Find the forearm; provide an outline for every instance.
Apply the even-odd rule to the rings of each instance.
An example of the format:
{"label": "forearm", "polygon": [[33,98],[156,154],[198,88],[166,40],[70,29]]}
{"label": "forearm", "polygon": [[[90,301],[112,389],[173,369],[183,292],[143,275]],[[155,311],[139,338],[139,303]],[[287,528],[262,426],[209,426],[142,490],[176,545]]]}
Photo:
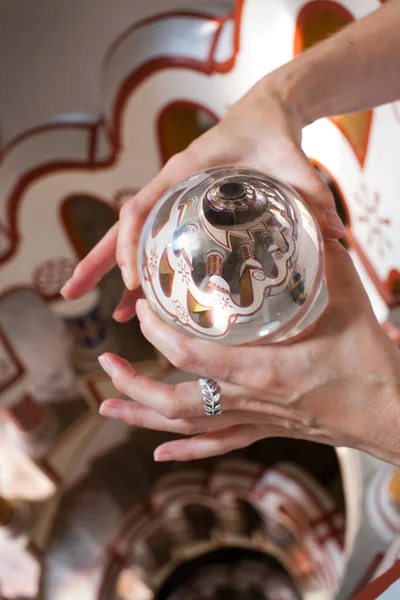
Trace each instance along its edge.
{"label": "forearm", "polygon": [[359,439],[364,442],[357,448],[400,467],[400,438],[397,432],[400,422],[400,351],[387,336],[381,337],[383,333],[380,324],[373,328],[374,334],[368,341],[379,346],[379,351],[376,356],[373,369],[363,375],[363,380],[367,384],[362,393],[362,404],[364,408],[363,412],[355,427],[359,428]]}
{"label": "forearm", "polygon": [[294,106],[303,124],[306,125],[322,117],[354,112],[387,103],[400,98],[400,0],[390,0],[387,4],[365,18],[344,28],[336,34],[314,46],[292,61],[271,74],[261,81],[260,85],[276,85],[285,100]]}
{"label": "forearm", "polygon": [[375,456],[387,462],[400,467],[400,446],[399,437],[397,431],[400,420],[400,385],[388,385],[382,387],[378,394],[369,400],[375,402],[379,405],[379,410],[370,425],[370,428],[365,430],[365,437],[362,443],[357,445],[358,449]]}

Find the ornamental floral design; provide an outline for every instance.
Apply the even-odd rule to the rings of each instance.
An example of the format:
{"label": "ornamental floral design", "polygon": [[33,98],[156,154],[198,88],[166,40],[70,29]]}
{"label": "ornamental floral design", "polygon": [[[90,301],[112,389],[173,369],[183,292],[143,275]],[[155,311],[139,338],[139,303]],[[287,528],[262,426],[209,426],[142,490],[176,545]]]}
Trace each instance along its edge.
{"label": "ornamental floral design", "polygon": [[175,299],[172,303],[174,307],[177,316],[180,321],[184,322],[188,322],[189,320],[189,314],[188,312],[181,303],[180,301],[176,300]]}
{"label": "ornamental floral design", "polygon": [[384,217],[380,215],[381,196],[379,192],[369,193],[365,184],[363,182],[360,187],[360,191],[354,195],[357,206],[362,210],[362,214],[355,217],[356,221],[363,224],[368,231],[365,244],[376,249],[380,258],[383,258],[386,252],[393,249],[391,241],[387,233],[387,228],[391,226],[391,222],[389,218]]}
{"label": "ornamental floral design", "polygon": [[189,285],[190,281],[190,275],[191,275],[189,266],[188,265],[184,260],[180,260],[178,264],[178,273],[181,277],[182,279],[182,283],[183,283],[187,286]]}
{"label": "ornamental floral design", "polygon": [[276,260],[281,260],[283,257],[283,252],[280,250],[279,250],[275,252],[274,251],[273,258]]}
{"label": "ornamental floral design", "polygon": [[260,270],[254,270],[252,273],[252,277],[257,281],[264,281],[266,278],[266,276],[264,272]]}
{"label": "ornamental floral design", "polygon": [[77,262],[71,258],[63,257],[55,257],[43,261],[37,265],[32,274],[32,285],[43,297],[52,297],[57,295],[61,288],[72,275]]}
{"label": "ornamental floral design", "polygon": [[215,303],[219,306],[224,309],[231,308],[232,306],[229,296],[223,295],[221,294],[217,294],[215,301]]}
{"label": "ornamental floral design", "polygon": [[158,268],[158,257],[157,248],[155,244],[151,250],[148,262],[148,267],[153,277],[156,275]]}

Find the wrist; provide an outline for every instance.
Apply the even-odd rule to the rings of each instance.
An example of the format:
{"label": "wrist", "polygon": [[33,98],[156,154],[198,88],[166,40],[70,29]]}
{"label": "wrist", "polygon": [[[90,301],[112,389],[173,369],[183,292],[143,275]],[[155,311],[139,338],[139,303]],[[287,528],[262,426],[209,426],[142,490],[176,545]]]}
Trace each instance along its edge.
{"label": "wrist", "polygon": [[302,55],[297,58],[287,63],[264,77],[257,85],[262,94],[274,94],[301,129],[310,124],[314,121],[322,116],[320,106],[318,100],[318,95],[311,93],[311,89],[315,88],[314,84],[316,65],[315,61],[306,55]]}
{"label": "wrist", "polygon": [[400,384],[396,381],[391,381],[381,386],[380,393],[370,400],[376,404],[376,410],[370,425],[370,429],[358,448],[387,462],[400,466],[400,443],[397,431],[400,423]]}

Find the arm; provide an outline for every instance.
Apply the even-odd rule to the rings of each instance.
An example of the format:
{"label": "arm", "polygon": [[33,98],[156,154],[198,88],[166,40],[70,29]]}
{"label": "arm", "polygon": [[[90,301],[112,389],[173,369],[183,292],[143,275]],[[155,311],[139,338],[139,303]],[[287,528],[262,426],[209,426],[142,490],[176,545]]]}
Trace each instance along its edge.
{"label": "arm", "polygon": [[109,352],[100,358],[100,363],[120,392],[134,400],[108,399],[102,404],[101,415],[121,419],[132,425],[178,433],[188,437],[168,442],[156,450],[156,460],[189,460],[209,457],[240,448],[267,437],[283,437],[300,438],[331,445],[353,447],[400,466],[400,441],[397,431],[400,418],[400,353],[377,322],[364,289],[347,252],[337,241],[326,242],[326,266],[329,306],[309,335],[285,344],[272,344],[261,346],[225,346],[202,339],[188,337],[161,320],[145,300],[138,301],[137,312],[143,334],[177,368],[201,377],[214,378],[219,386],[222,415],[211,419],[204,415],[204,402],[200,386],[195,380],[171,386],[137,374],[125,360]]}
{"label": "arm", "polygon": [[345,27],[336,34],[314,46],[295,59],[264,78],[258,85],[269,91],[271,85],[280,90],[284,101],[294,106],[300,116],[304,126],[322,117],[359,111],[390,102],[400,98],[400,0],[392,0],[365,18]]}
{"label": "arm", "polygon": [[340,238],[345,231],[336,213],[333,197],[316,172],[301,149],[301,128],[321,117],[359,110],[393,100],[400,95],[400,0],[390,0],[390,2],[364,19],[348,26],[262,79],[229,111],[220,123],[194,141],[187,149],[173,157],[156,176],[133,198],[122,207],[119,221],[79,265],[62,292],[64,297],[72,299],[80,297],[96,285],[105,274],[117,263],[121,270],[127,290],[114,315],[117,320],[125,321],[133,316],[138,282],[136,250],[142,226],[148,214],[161,195],[185,177],[203,169],[222,164],[239,164],[272,173],[293,186],[311,205],[318,220],[325,238]]}

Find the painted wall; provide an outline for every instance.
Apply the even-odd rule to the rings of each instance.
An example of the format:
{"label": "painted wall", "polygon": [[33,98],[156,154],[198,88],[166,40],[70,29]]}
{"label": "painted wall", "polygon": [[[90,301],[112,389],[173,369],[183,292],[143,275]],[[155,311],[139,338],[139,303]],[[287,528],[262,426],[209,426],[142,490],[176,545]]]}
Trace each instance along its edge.
{"label": "painted wall", "polygon": [[48,119],[66,112],[77,111],[99,112],[102,108],[101,89],[101,61],[105,51],[118,36],[133,22],[149,15],[194,4],[189,0],[0,0],[0,144],[2,145],[19,133]]}

